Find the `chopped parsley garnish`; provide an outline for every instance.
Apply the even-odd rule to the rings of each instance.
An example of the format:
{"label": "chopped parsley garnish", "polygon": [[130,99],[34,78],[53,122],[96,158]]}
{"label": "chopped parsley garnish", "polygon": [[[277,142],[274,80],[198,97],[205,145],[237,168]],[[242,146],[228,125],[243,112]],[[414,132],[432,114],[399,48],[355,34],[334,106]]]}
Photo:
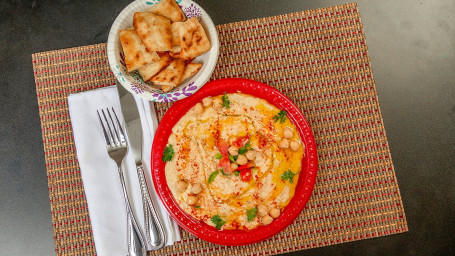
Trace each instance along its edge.
{"label": "chopped parsley garnish", "polygon": [[222,168],[220,170],[222,174],[222,175],[227,176],[229,176],[229,174],[226,174]]}
{"label": "chopped parsley garnish", "polygon": [[174,155],[174,151],[171,144],[169,144],[165,149],[163,153],[162,160],[163,162],[167,162],[171,161]]}
{"label": "chopped parsley garnish", "polygon": [[222,154],[221,153],[217,153],[215,156],[216,159],[221,159],[222,158]]}
{"label": "chopped parsley garnish", "polygon": [[252,149],[252,146],[249,140],[245,145],[238,150],[238,154],[241,155],[241,154],[245,154],[247,151]]}
{"label": "chopped parsley garnish", "polygon": [[283,110],[281,110],[278,114],[273,117],[273,120],[274,118],[275,122],[280,121],[280,123],[284,123],[286,120],[286,118],[287,112]]}
{"label": "chopped parsley garnish", "polygon": [[200,205],[196,205],[195,207],[194,205],[194,208],[198,208],[197,209],[202,207]]}
{"label": "chopped parsley garnish", "polygon": [[225,223],[226,225],[226,221],[222,220],[222,219],[218,214],[216,215],[211,217],[211,221],[214,225],[215,223],[216,229],[220,229]]}
{"label": "chopped parsley garnish", "polygon": [[247,219],[249,222],[253,221],[253,220],[257,215],[257,207],[253,208],[249,210],[247,210]]}
{"label": "chopped parsley garnish", "polygon": [[231,155],[228,156],[228,157],[231,163],[234,163],[235,161],[234,157]]}
{"label": "chopped parsley garnish", "polygon": [[219,173],[218,169],[217,171],[212,172],[209,177],[208,179],[208,183],[212,183],[215,179],[216,177]]}
{"label": "chopped parsley garnish", "polygon": [[225,93],[222,97],[222,106],[223,106],[227,109],[231,108],[230,107],[230,101],[227,95],[227,93]]}
{"label": "chopped parsley garnish", "polygon": [[289,171],[284,172],[281,177],[282,180],[287,180],[291,183],[293,183],[293,180],[294,176],[298,174],[299,173],[293,173],[292,171],[288,170]]}
{"label": "chopped parsley garnish", "polygon": [[240,174],[240,172],[239,171],[235,171],[232,173],[236,176],[239,176]]}

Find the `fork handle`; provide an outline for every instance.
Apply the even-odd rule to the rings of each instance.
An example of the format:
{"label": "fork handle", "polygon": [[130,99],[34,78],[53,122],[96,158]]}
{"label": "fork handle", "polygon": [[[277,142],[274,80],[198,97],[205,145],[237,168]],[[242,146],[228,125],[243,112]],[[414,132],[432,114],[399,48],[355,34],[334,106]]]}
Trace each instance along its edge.
{"label": "fork handle", "polygon": [[127,231],[128,253],[129,256],[146,256],[146,248],[143,236],[138,226],[130,204],[125,184],[123,172],[121,166],[117,168],[119,174],[126,207],[127,215]]}
{"label": "fork handle", "polygon": [[146,181],[142,164],[138,164],[136,167],[140,184],[142,196],[143,207],[144,211],[145,225],[147,242],[152,250],[157,250],[163,247],[165,243],[166,239],[164,230],[162,225],[158,217],[149,193],[148,187]]}

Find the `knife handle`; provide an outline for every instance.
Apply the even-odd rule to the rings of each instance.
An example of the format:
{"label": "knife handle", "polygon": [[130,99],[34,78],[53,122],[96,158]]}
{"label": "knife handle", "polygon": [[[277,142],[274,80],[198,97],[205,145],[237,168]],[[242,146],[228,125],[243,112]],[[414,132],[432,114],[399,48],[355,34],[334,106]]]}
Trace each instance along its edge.
{"label": "knife handle", "polygon": [[145,221],[146,237],[147,242],[152,250],[157,250],[163,247],[165,243],[166,239],[163,227],[158,217],[155,209],[151,200],[142,165],[138,165],[136,166],[141,189],[144,214]]}

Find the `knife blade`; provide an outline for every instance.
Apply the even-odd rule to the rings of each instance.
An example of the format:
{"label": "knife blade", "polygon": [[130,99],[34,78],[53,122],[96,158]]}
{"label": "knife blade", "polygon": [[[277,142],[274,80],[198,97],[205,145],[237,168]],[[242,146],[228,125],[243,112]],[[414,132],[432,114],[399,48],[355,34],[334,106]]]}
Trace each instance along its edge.
{"label": "knife blade", "polygon": [[132,94],[127,91],[121,85],[117,85],[119,93],[122,111],[126,125],[126,128],[128,136],[129,147],[133,154],[141,190],[144,213],[146,234],[146,242],[152,250],[157,250],[163,247],[166,239],[163,227],[156,213],[155,209],[151,200],[146,180],[142,163],[142,158],[143,134],[139,111],[135,100]]}
{"label": "knife blade", "polygon": [[136,165],[142,165],[142,129],[139,112],[135,101],[133,96],[125,90],[122,86],[118,86],[119,90],[120,99],[121,107],[124,118],[126,125],[129,141],[129,147],[132,151],[133,155]]}

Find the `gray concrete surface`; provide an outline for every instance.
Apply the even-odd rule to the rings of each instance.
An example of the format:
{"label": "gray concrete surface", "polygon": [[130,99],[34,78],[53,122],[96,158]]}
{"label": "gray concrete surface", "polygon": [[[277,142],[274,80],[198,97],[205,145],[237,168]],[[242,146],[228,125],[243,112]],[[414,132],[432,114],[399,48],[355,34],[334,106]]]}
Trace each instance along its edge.
{"label": "gray concrete surface", "polygon": [[[373,1],[359,0],[358,4],[365,32],[382,112],[410,231],[402,234],[303,251],[292,255],[455,255],[455,167],[455,0],[409,0],[395,1],[391,0]],[[44,157],[31,58],[31,53],[97,43],[106,42],[109,28],[117,15],[130,1],[18,0],[0,0],[0,219],[0,255],[55,255]],[[350,2],[330,0],[309,1],[301,0],[262,1],[232,0],[219,1],[207,0],[196,0],[211,16],[216,24],[231,22],[335,5]]]}

